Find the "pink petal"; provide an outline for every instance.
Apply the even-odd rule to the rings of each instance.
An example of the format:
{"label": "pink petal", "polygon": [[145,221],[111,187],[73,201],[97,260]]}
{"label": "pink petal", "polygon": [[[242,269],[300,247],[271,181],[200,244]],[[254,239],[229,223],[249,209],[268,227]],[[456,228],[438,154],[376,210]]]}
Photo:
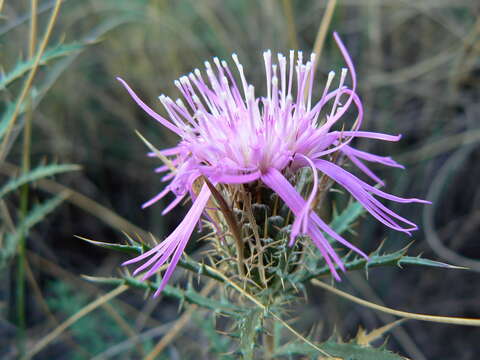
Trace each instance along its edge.
{"label": "pink petal", "polygon": [[117,80],[121,82],[122,84],[127,90],[136,103],[148,114],[170,130],[181,136],[182,133],[179,128],[174,125],[164,118],[158,114],[142,101],[124,80],[117,76]]}

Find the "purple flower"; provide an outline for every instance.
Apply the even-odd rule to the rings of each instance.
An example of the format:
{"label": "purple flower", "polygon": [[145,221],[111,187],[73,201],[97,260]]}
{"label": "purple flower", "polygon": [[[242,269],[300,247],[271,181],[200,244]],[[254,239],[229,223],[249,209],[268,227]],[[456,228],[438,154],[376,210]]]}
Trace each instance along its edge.
{"label": "purple flower", "polygon": [[[256,97],[254,87],[247,83],[243,68],[236,55],[232,55],[240,80],[238,85],[226,62],[214,58],[214,65],[205,62],[207,82],[199,69],[175,82],[184,99],[175,101],[163,95],[159,97],[169,116],[170,121],[159,115],[143,102],[122,79],[118,79],[141,108],[180,138],[178,145],[152,154],[167,159],[167,163],[155,171],[168,173],[161,180],[169,183],[164,190],[142,206],[146,208],[172,192],[176,197],[161,214],[169,212],[187,196],[191,197],[193,204],[183,221],[165,240],[149,251],[124,263],[126,265],[149,259],[135,270],[136,274],[148,269],[143,279],[148,278],[170,259],[169,266],[155,295],[159,294],[165,286],[208,202],[211,192],[205,183],[197,196],[192,189],[194,181],[203,176],[214,184],[243,184],[260,181],[280,197],[295,215],[291,233],[290,246],[299,234],[307,234],[322,254],[334,277],[340,279],[335,266],[345,271],[342,261],[324,235],[327,234],[346,247],[367,258],[366,254],[333,231],[312,209],[317,194],[318,172],[326,175],[351,193],[371,215],[390,228],[409,234],[418,226],[385,207],[377,198],[381,198],[398,202],[428,202],[417,199],[406,199],[388,194],[361,180],[331,161],[333,152],[342,154],[380,186],[384,183],[366,166],[365,161],[404,168],[389,157],[382,157],[353,148],[350,144],[354,138],[368,138],[387,141],[398,141],[401,137],[378,133],[359,131],[363,118],[362,104],[356,92],[356,73],[351,59],[339,36],[334,32],[334,37],[348,68],[342,68],[337,87],[332,89],[335,73],[330,72],[320,100],[312,104],[315,54],[305,63],[301,52],[290,51],[289,58],[278,53],[275,65],[270,50],[264,53],[267,87],[266,97]],[[313,190],[305,200],[286,179],[305,167],[310,167],[313,173]],[[332,126],[353,109],[356,113],[356,120],[349,131],[332,130]],[[351,88],[345,84],[349,72],[351,80]]]}

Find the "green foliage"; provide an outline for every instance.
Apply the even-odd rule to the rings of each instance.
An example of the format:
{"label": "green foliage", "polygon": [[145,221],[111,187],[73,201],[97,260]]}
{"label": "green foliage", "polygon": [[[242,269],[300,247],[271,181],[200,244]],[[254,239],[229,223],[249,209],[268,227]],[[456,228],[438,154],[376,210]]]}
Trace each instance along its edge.
{"label": "green foliage", "polygon": [[[82,345],[89,353],[96,354],[104,350],[110,344],[122,341],[125,337],[122,331],[114,320],[103,312],[96,312],[82,318],[71,326],[71,333],[75,341]],[[52,295],[47,298],[48,304],[53,311],[60,313],[67,317],[74,314],[88,304],[89,299],[81,292],[77,291],[69,285],[61,281],[55,281],[50,283],[48,288]],[[71,359],[84,359],[85,355],[76,353],[68,356]],[[115,309],[121,313],[119,315],[124,316],[118,308]]]}
{"label": "green foliage", "polygon": [[[190,286],[185,290],[168,285],[167,284],[162,292],[162,296],[171,297],[181,301],[181,303],[186,302],[197,305],[203,308],[211,310],[215,313],[226,315],[237,318],[241,316],[243,311],[240,307],[232,304],[223,299],[218,301],[200,294]],[[117,286],[121,284],[126,284],[133,287],[151,292],[157,290],[160,282],[141,281],[130,276],[125,276],[122,278],[116,278],[112,277],[108,278],[84,276],[85,279],[92,282]]]}
{"label": "green foliage", "polygon": [[0,252],[0,268],[3,268],[15,254],[17,245],[21,237],[26,235],[30,229],[46,217],[51,212],[63,202],[65,196],[59,195],[35,206],[17,226],[14,232],[7,234],[5,238],[4,243]]}
{"label": "green foliage", "polygon": [[[351,260],[352,253],[347,254],[343,259],[346,270],[351,271],[363,269],[368,273],[368,269],[372,267],[412,265],[456,269],[462,268],[445,263],[424,258],[420,256],[406,256],[409,246],[394,252],[386,254],[381,252],[383,246],[383,242],[374,252],[370,254],[368,260],[360,256],[356,256]],[[320,259],[315,260],[312,256],[312,259],[306,259],[305,265],[297,271],[291,274],[284,274],[280,268],[270,269],[270,273],[275,273],[279,276],[284,276],[284,284],[288,281],[298,286],[314,278],[330,274],[330,268],[326,265],[319,265]],[[131,245],[101,242],[79,237],[93,245],[133,255],[138,255],[150,249],[148,246],[136,242],[129,238]],[[195,261],[185,256],[178,264],[185,269],[199,275],[204,275],[219,281],[223,283],[223,279],[211,271],[201,263]],[[357,203],[355,201],[339,216],[352,222],[362,213],[358,211]],[[346,230],[347,228],[340,225],[337,229],[341,232],[342,226]],[[290,247],[286,247],[285,251],[291,251]],[[267,293],[272,289],[267,289],[265,293]]]}
{"label": "green foliage", "polygon": [[[423,258],[420,255],[415,257],[409,256],[406,255],[409,246],[392,253],[382,254],[381,251],[383,243],[374,252],[370,254],[368,260],[360,256],[356,256],[352,259],[348,259],[351,257],[351,253],[346,256],[343,260],[346,271],[350,271],[362,269],[366,271],[368,277],[368,269],[372,267],[391,266],[414,265],[455,269],[462,269],[462,268],[441,262]],[[329,266],[325,265],[311,270],[307,272],[305,271],[294,275],[294,281],[305,282],[317,277],[324,276],[330,274]]]}
{"label": "green foliage", "polygon": [[[402,356],[393,353],[383,348],[384,347],[376,348],[366,346],[362,346],[352,343],[344,343],[330,340],[320,345],[320,348],[332,356],[345,360],[405,360]],[[308,356],[313,359],[323,359],[324,354],[322,354],[305,344],[289,343],[279,348],[276,353],[277,356],[287,356],[291,357],[298,355]]]}
{"label": "green foliage", "polygon": [[111,243],[96,241],[81,237],[80,235],[76,237],[83,240],[93,245],[101,247],[110,250],[121,252],[132,255],[140,255],[144,251],[149,251],[144,249],[146,248],[140,244],[135,242],[131,245]]}
{"label": "green foliage", "polygon": [[206,337],[208,341],[209,348],[210,354],[215,355],[215,359],[222,360],[232,360],[236,358],[232,355],[228,353],[232,347],[231,341],[229,337],[220,335],[215,326],[215,315],[209,316],[205,319],[201,317],[198,313],[194,313],[193,318],[196,324],[202,331],[202,335]]}
{"label": "green foliage", "polygon": [[[163,292],[164,296],[176,298],[182,303],[186,301],[218,314],[227,315],[236,323],[235,331],[229,335],[239,339],[238,351],[234,353],[245,359],[253,359],[257,356],[256,351],[256,346],[259,342],[259,333],[265,333],[264,321],[265,311],[259,307],[249,308],[241,308],[226,299],[219,301],[202,296],[189,285],[185,291],[168,285]],[[330,271],[329,267],[322,263],[323,259],[312,256],[310,263],[305,258],[305,263],[292,273],[282,271],[284,267],[279,260],[277,267],[269,269],[269,275],[275,274],[283,279],[255,295],[262,301],[276,295],[276,290],[281,290],[283,302],[295,301],[296,295],[296,290],[311,279],[319,276],[328,275]],[[350,253],[343,258],[346,269],[351,271],[361,269],[368,271],[369,267],[390,266],[401,266],[406,264],[446,268],[454,268],[453,266],[432,260],[407,255],[408,246],[392,253],[382,253],[382,243],[377,250],[371,253],[368,260]],[[343,359],[358,360],[370,359],[377,360],[395,360],[402,359],[400,356],[388,351],[382,347],[376,348],[351,342],[347,343],[330,340],[318,346],[330,355]],[[282,338],[280,331],[276,331],[275,347],[278,356],[294,358],[300,355],[316,358],[323,355],[305,340],[303,344],[298,342],[279,345],[284,341],[288,341],[288,338]],[[348,207],[333,219],[331,226],[339,233],[346,232],[364,211],[357,202],[352,202]],[[150,248],[128,238],[130,244],[116,244],[83,239],[93,245],[137,256]],[[125,284],[149,291],[157,290],[158,282],[143,282],[128,276],[121,278],[88,278],[93,281],[113,285]],[[211,272],[207,267],[186,257],[180,265],[189,271],[215,278],[223,283],[225,281],[216,274]],[[212,328],[205,332],[210,333],[209,338],[218,343],[211,350],[217,354],[232,348],[229,342],[221,342],[211,333],[216,331]],[[281,238],[288,237],[288,226],[284,229],[279,229],[278,234]],[[293,248],[285,248],[281,253],[288,254],[293,251],[298,251]],[[229,359],[229,355],[224,355],[224,359]]]}
{"label": "green foliage", "polygon": [[[131,245],[114,243],[102,242],[89,239],[79,236],[76,237],[83,240],[93,245],[98,246],[103,248],[120,252],[136,256],[141,254],[151,249],[149,246],[144,243],[140,244],[127,235],[128,240]],[[178,265],[183,268],[192,272],[199,275],[204,275],[221,282],[223,282],[223,279],[215,273],[211,271],[201,263],[195,261],[187,257],[182,257],[184,258],[180,259]]]}
{"label": "green foliage", "polygon": [[[330,226],[337,234],[342,234],[351,228],[352,224],[363,214],[365,213],[365,210],[361,203],[357,201],[352,201],[341,213],[336,215],[330,224]],[[332,237],[328,237],[329,240],[333,241]]]}
{"label": "green foliage", "polygon": [[[82,50],[85,46],[85,44],[74,42],[76,43],[64,44],[59,44],[49,48],[45,50],[44,54],[40,58],[39,66],[43,66],[49,64],[52,60],[69,55],[75,52]],[[32,68],[36,59],[31,59],[23,61],[19,61],[12,70],[0,76],[0,90],[4,90],[6,87],[32,69]]]}
{"label": "green foliage", "polygon": [[27,183],[33,182],[46,177],[55,175],[60,173],[78,170],[81,168],[77,165],[71,164],[52,164],[48,165],[41,165],[36,168],[25,173],[21,174],[15,178],[11,178],[0,190],[0,199],[8,193],[17,189],[21,186]]}
{"label": "green foliage", "polygon": [[[47,65],[43,71],[44,75],[42,81],[37,84],[32,85],[26,98],[19,106],[18,116],[22,115],[26,109],[26,100],[30,100],[29,107],[32,111],[39,105],[43,98],[57,80],[68,68],[72,63],[75,58],[91,45],[95,44],[105,34],[121,25],[138,19],[138,12],[130,12],[132,13],[122,14],[108,18],[92,29],[88,34],[78,41],[68,44],[63,44],[57,45],[46,50],[42,56],[40,65]],[[33,64],[32,59],[27,61],[20,61],[15,65],[14,69],[0,78],[0,90],[4,89],[15,80],[24,75],[32,68]],[[0,139],[4,136],[9,124],[12,120],[13,113],[19,99],[12,101],[6,101],[4,104],[4,111],[0,115]],[[52,59],[57,59],[57,63],[51,64]]]}
{"label": "green foliage", "polygon": [[8,127],[9,122],[12,116],[15,109],[15,103],[6,103],[5,106],[3,113],[0,117],[0,139],[2,139],[6,132]]}

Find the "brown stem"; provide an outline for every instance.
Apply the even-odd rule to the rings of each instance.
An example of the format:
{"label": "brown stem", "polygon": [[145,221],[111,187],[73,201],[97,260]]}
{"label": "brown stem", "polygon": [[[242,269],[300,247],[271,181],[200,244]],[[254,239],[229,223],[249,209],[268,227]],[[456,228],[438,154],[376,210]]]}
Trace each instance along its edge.
{"label": "brown stem", "polygon": [[243,247],[243,243],[240,230],[234,215],[224,198],[222,196],[214,186],[208,179],[204,178],[205,182],[210,190],[226,220],[236,244],[237,256],[239,274],[241,277],[245,277],[244,260]]}

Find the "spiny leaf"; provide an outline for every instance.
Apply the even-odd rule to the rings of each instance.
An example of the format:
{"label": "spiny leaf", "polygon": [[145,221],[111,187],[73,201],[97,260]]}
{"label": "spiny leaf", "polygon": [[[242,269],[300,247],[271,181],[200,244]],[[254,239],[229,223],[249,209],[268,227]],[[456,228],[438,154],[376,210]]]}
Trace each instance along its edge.
{"label": "spiny leaf", "polygon": [[357,201],[354,201],[348,205],[346,209],[342,211],[340,215],[336,216],[330,224],[330,226],[336,233],[341,234],[348,230],[351,224],[359,218],[365,211],[361,203]]}
{"label": "spiny leaf", "polygon": [[419,255],[415,257],[409,256],[405,256],[400,259],[397,265],[401,266],[402,265],[406,264],[413,265],[420,265],[424,266],[437,267],[453,269],[469,269],[466,267],[458,266],[454,265],[424,258],[423,258]]}
{"label": "spiny leaf", "polygon": [[[405,358],[401,356],[384,349],[369,347],[363,347],[359,345],[351,343],[339,343],[332,341],[328,341],[320,345],[320,348],[332,356],[339,359],[346,360],[405,360]],[[289,343],[278,349],[275,355],[278,356],[286,356],[301,355],[308,356],[312,358],[327,359],[310,347],[304,344],[293,343]]]}
{"label": "spiny leaf", "polygon": [[7,130],[10,118],[11,118],[15,109],[16,105],[14,101],[13,103],[9,103],[7,104],[0,121],[0,139],[2,139],[4,135]]}
{"label": "spiny leaf", "polygon": [[142,253],[142,246],[140,245],[127,245],[121,244],[111,243],[96,241],[89,239],[76,235],[74,236],[89,243],[93,245],[101,247],[107,249],[122,252],[129,254],[138,255]]}
{"label": "spiny leaf", "polygon": [[[70,44],[59,44],[52,47],[46,50],[45,51],[40,60],[39,66],[46,65],[50,61],[57,58],[62,57],[81,50],[85,47],[85,44],[79,43],[72,43]],[[19,61],[13,69],[7,73],[0,76],[0,90],[4,89],[11,83],[22,76],[29,71],[33,67],[34,63],[34,58],[24,61]]]}
{"label": "spiny leaf", "polygon": [[60,205],[67,196],[63,194],[61,194],[53,198],[52,198],[45,202],[37,205],[29,212],[25,218],[20,224],[17,229],[18,229],[17,233],[21,231],[26,232],[44,218],[48,214],[52,211],[59,205]]}
{"label": "spiny leaf", "polygon": [[[362,257],[357,257],[350,261],[344,261],[346,271],[350,271],[354,270],[363,269],[367,270],[372,267],[389,266],[415,265],[455,269],[464,269],[464,268],[428,259],[423,258],[420,256],[414,257],[405,255],[408,247],[389,254],[380,254],[378,250],[369,255],[369,260]],[[330,269],[327,265],[311,271],[307,275],[302,274],[294,276],[296,282],[304,282],[319,276],[325,275],[330,273]]]}
{"label": "spiny leaf", "polygon": [[10,258],[14,256],[18,242],[21,236],[23,236],[34,226],[59,205],[60,205],[65,198],[65,196],[61,194],[45,202],[35,206],[27,215],[17,227],[14,233],[11,233],[6,236],[3,246],[0,252],[0,268],[2,268]]}
{"label": "spiny leaf", "polygon": [[368,332],[364,328],[360,327],[354,340],[358,345],[365,346],[369,346],[373,342],[384,336],[386,333],[406,320],[407,319],[400,319],[387,324],[381,327]]}
{"label": "spiny leaf", "polygon": [[[185,290],[167,285],[162,291],[162,295],[165,296],[175,298],[182,302],[185,301],[216,312],[235,317],[241,316],[242,310],[237,306],[225,301],[217,301],[211,298],[204,297],[192,288]],[[158,289],[159,283],[155,283],[148,281],[142,281],[130,276],[124,276],[123,278],[107,277],[93,277],[84,275],[83,278],[89,281],[97,283],[116,286],[124,284],[140,289],[154,291]]]}
{"label": "spiny leaf", "polygon": [[[144,243],[141,244],[137,243],[131,239],[129,241],[133,243],[133,245],[111,243],[96,241],[79,236],[76,237],[89,243],[93,245],[112,250],[118,251],[129,254],[134,255],[139,255],[146,251],[152,249]],[[209,277],[218,281],[223,282],[222,278],[208,269],[201,263],[195,261],[188,257],[183,257],[185,258],[180,259],[178,263],[179,266],[196,274],[203,275]]]}
{"label": "spiny leaf", "polygon": [[0,189],[0,199],[8,193],[16,189],[24,184],[46,177],[65,172],[78,170],[81,168],[77,165],[71,164],[64,164],[60,165],[56,164],[49,165],[42,165],[32,170],[17,177],[12,179]]}

